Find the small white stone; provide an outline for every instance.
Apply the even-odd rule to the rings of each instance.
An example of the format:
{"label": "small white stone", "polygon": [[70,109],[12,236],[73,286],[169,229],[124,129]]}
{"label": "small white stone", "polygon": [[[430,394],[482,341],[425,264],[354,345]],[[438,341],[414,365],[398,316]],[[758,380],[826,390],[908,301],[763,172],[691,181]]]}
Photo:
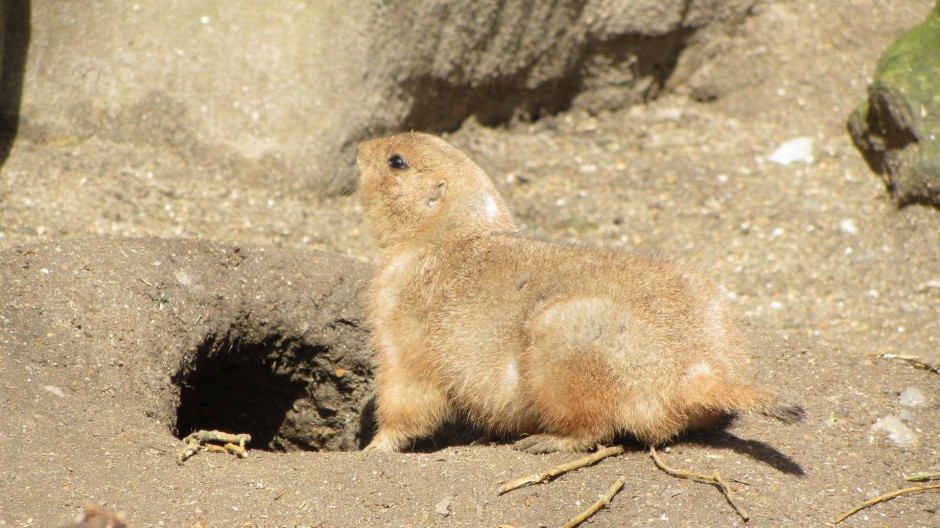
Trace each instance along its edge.
{"label": "small white stone", "polygon": [[55,386],[51,385],[44,385],[43,388],[58,397],[63,398],[66,396],[63,390]]}
{"label": "small white stone", "polygon": [[901,406],[908,407],[914,407],[923,404],[926,400],[924,394],[919,389],[912,387],[908,387],[902,391],[899,397],[899,402]]}
{"label": "small white stone", "polygon": [[666,120],[675,121],[681,119],[683,113],[682,109],[673,107],[659,110],[657,115],[662,119]]}
{"label": "small white stone", "polygon": [[783,143],[767,157],[768,161],[781,165],[787,166],[797,162],[809,164],[813,162],[813,139],[810,137],[798,137]]}
{"label": "small white stone", "polygon": [[871,427],[871,431],[884,433],[896,446],[903,448],[912,448],[916,446],[918,442],[918,438],[916,434],[901,421],[897,416],[890,415],[880,419]]}
{"label": "small white stone", "polygon": [[179,270],[174,273],[175,278],[179,285],[187,287],[192,285],[192,280],[190,276],[183,270]]}
{"label": "small white stone", "polygon": [[451,509],[452,497],[448,496],[443,498],[434,508],[435,513],[443,517],[447,517],[451,513]]}
{"label": "small white stone", "polygon": [[844,233],[852,235],[856,235],[858,231],[856,226],[854,220],[848,218],[840,220],[839,225],[840,230]]}

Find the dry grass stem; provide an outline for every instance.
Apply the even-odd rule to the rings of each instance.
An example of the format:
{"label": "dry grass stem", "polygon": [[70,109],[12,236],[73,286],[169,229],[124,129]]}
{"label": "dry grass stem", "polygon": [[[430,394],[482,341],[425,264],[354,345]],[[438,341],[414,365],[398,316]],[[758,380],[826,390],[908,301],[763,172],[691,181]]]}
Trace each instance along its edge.
{"label": "dry grass stem", "polygon": [[182,440],[186,445],[177,462],[182,463],[189,458],[197,453],[201,447],[209,452],[227,453],[231,453],[240,458],[247,458],[247,450],[244,445],[252,440],[249,434],[231,434],[219,431],[213,431],[201,430],[192,433]]}
{"label": "dry grass stem", "polygon": [[932,372],[936,374],[940,374],[940,365],[936,365],[923,361],[919,356],[895,354],[893,353],[877,353],[873,356],[885,359],[902,361],[912,366],[912,367]]}
{"label": "dry grass stem", "polygon": [[605,458],[622,454],[624,450],[622,446],[613,446],[607,448],[601,449],[590,455],[577,460],[556,466],[535,474],[520,478],[504,483],[499,490],[500,495],[519,488],[549,480],[568,472],[588,466],[592,465]]}
{"label": "dry grass stem", "polygon": [[842,514],[831,521],[834,524],[838,524],[850,516],[866,508],[875,504],[887,501],[903,494],[920,492],[935,489],[940,489],[940,484],[928,484],[930,485],[919,486],[897,490],[889,493],[884,494],[869,500]]}
{"label": "dry grass stem", "polygon": [[666,465],[659,456],[655,447],[650,447],[650,453],[658,468],[670,475],[679,478],[683,478],[693,480],[702,483],[714,485],[722,492],[728,502],[739,516],[746,522],[749,520],[749,515],[744,508],[735,503],[733,491],[716,470],[712,475],[705,475],[672,468]]}
{"label": "dry grass stem", "polygon": [[582,513],[565,524],[563,528],[575,528],[592,516],[605,506],[609,505],[614,497],[623,487],[625,483],[625,476],[621,476],[612,484],[606,495],[602,497]]}

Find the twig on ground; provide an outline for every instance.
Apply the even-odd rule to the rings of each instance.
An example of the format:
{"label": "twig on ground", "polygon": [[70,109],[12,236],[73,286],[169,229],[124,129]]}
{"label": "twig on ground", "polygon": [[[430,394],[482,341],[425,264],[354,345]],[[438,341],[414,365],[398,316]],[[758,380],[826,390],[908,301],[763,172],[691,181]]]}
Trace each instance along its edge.
{"label": "twig on ground", "polygon": [[909,355],[905,355],[890,353],[876,353],[871,355],[884,359],[903,361],[915,368],[929,371],[940,375],[940,365],[936,365],[923,361],[919,356]]}
{"label": "twig on ground", "polygon": [[563,528],[575,528],[592,516],[605,506],[609,505],[616,494],[622,489],[625,484],[625,476],[621,476],[612,484],[606,495],[602,497],[582,513],[565,524]]}
{"label": "twig on ground", "polygon": [[[231,434],[219,431],[211,431],[201,430],[192,433],[182,440],[186,445],[178,460],[180,464],[197,453],[201,447],[206,450],[211,452],[226,453],[231,453],[240,458],[246,458],[248,453],[244,445],[252,440],[249,434]],[[221,442],[223,445],[216,445]]]}
{"label": "twig on ground", "polygon": [[650,453],[657,467],[671,476],[693,480],[701,483],[710,484],[718,487],[725,497],[727,501],[735,511],[745,522],[749,521],[749,514],[740,506],[735,503],[733,492],[730,487],[719,474],[716,470],[711,476],[674,469],[666,465],[658,455],[655,447],[650,447]]}
{"label": "twig on ground", "polygon": [[904,480],[910,482],[920,482],[925,481],[940,480],[940,472],[921,472],[903,476]]}
{"label": "twig on ground", "polygon": [[927,485],[919,486],[901,489],[888,493],[879,496],[869,500],[837,517],[830,522],[837,525],[850,516],[868,507],[878,503],[887,501],[903,494],[919,492],[934,489],[940,489],[940,484],[929,484]]}
{"label": "twig on ground", "polygon": [[605,458],[622,454],[624,450],[622,446],[614,446],[602,449],[586,457],[554,467],[545,470],[539,473],[520,478],[504,483],[500,488],[498,492],[500,495],[519,488],[549,480],[565,473],[591,465]]}

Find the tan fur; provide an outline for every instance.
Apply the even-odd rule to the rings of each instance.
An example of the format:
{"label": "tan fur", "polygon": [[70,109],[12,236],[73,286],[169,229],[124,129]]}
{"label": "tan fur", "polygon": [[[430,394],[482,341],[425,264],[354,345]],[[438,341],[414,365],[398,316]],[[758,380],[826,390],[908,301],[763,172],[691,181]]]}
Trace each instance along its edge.
{"label": "tan fur", "polygon": [[[431,434],[447,418],[461,413],[491,433],[509,437],[532,435],[517,442],[516,447],[533,452],[584,450],[626,432],[649,444],[661,444],[688,428],[708,426],[730,413],[751,411],[791,422],[802,417],[801,408],[779,406],[767,392],[748,384],[742,375],[749,358],[741,334],[720,288],[690,265],[678,259],[554,243],[520,236],[487,174],[462,153],[438,137],[411,133],[366,141],[359,146],[360,189],[366,221],[382,252],[370,290],[369,313],[376,364],[378,434],[366,450],[400,451],[415,439]],[[393,168],[388,160],[397,155],[408,167]]]}
{"label": "tan fur", "polygon": [[113,512],[102,509],[92,504],[87,504],[82,514],[77,517],[67,528],[129,528],[126,517],[123,512]]}

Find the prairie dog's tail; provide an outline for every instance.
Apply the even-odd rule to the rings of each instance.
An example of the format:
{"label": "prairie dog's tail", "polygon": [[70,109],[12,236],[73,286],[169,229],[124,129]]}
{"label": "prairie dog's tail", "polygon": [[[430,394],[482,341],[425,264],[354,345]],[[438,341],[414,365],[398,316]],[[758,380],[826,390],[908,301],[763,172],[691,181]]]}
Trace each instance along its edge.
{"label": "prairie dog's tail", "polygon": [[806,413],[802,406],[798,404],[787,404],[779,403],[774,399],[772,405],[755,409],[757,414],[777,420],[784,423],[791,424],[801,422],[806,418]]}
{"label": "prairie dog's tail", "polygon": [[806,415],[805,411],[801,405],[783,403],[774,395],[758,387],[751,385],[724,382],[715,378],[707,379],[703,376],[695,380],[690,388],[692,396],[689,402],[692,409],[698,408],[705,413],[725,413],[729,414],[746,413],[756,414],[777,420],[784,423],[791,424],[803,421]]}

